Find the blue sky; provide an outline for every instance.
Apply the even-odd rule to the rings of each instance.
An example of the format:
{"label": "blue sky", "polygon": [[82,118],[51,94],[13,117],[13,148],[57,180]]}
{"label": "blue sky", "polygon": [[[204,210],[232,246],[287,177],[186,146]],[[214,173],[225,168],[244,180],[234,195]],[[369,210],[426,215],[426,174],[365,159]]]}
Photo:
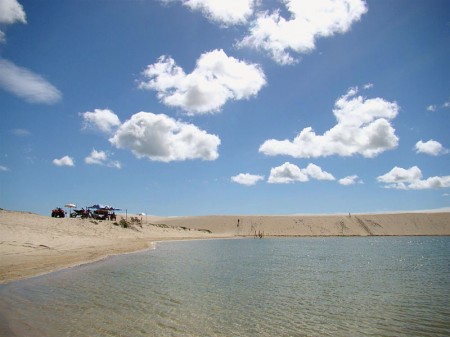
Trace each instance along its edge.
{"label": "blue sky", "polygon": [[134,212],[163,215],[337,213],[436,209],[450,206],[450,122],[450,4],[447,0],[345,1],[248,0],[236,1],[193,0],[137,1],[32,1],[0,0],[0,208],[49,214],[52,208],[69,203],[86,206],[96,203],[108,204]]}

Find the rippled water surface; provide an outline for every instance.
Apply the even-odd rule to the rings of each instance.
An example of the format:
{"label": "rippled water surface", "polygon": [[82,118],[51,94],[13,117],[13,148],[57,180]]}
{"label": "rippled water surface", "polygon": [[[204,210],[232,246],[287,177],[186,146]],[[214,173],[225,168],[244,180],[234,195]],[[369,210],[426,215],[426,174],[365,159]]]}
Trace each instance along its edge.
{"label": "rippled water surface", "polygon": [[0,287],[0,335],[35,336],[378,336],[450,336],[450,237],[371,237],[367,238],[300,238],[217,240],[160,243],[156,249],[141,253],[118,256],[104,261],[6,285]]}

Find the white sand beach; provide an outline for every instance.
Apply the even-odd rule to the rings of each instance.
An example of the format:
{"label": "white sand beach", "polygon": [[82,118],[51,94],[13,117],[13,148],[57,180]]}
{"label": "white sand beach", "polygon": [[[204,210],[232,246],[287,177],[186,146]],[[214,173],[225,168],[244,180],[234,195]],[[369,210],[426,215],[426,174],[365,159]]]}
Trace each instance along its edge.
{"label": "white sand beach", "polygon": [[[380,235],[450,235],[450,213],[409,213],[387,214],[307,215],[266,216],[262,215],[227,215],[176,217],[143,216],[141,225],[136,223],[127,229],[118,225],[123,215],[118,217],[117,221],[98,221],[91,219],[53,218],[25,212],[0,210],[0,284],[102,259],[108,256],[147,249],[156,241],[171,240],[239,237],[260,234],[267,236],[357,236]],[[131,220],[131,215],[127,215],[127,220]]]}

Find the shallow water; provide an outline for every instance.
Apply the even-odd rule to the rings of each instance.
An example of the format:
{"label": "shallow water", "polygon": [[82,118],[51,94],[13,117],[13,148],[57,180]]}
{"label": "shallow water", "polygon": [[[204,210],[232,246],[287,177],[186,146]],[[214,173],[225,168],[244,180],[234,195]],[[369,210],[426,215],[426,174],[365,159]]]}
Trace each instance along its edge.
{"label": "shallow water", "polygon": [[110,258],[101,262],[82,266],[0,287],[0,333],[22,336],[450,336],[450,237],[360,237],[356,238],[285,238],[217,240],[160,243],[154,250]]}

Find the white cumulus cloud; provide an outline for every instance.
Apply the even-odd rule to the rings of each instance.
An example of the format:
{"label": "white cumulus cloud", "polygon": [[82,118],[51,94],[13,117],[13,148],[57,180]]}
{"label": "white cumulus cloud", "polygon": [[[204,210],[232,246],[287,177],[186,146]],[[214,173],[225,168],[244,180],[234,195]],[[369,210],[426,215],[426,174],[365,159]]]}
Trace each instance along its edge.
{"label": "white cumulus cloud", "polygon": [[16,22],[26,23],[26,15],[21,4],[15,0],[0,0],[0,23],[5,24],[12,24]]}
{"label": "white cumulus cloud", "polygon": [[239,174],[231,177],[231,180],[236,183],[248,186],[252,186],[256,184],[259,181],[264,179],[264,176],[260,175],[256,175],[248,173],[241,173]]}
{"label": "white cumulus cloud", "polygon": [[[13,24],[17,22],[26,23],[26,15],[21,4],[15,0],[0,0],[0,24],[6,25]],[[0,43],[6,43],[6,34],[0,30]]]}
{"label": "white cumulus cloud", "polygon": [[300,169],[297,165],[287,162],[279,166],[271,169],[270,174],[268,181],[270,183],[290,183],[298,181],[305,182],[309,180],[308,176]]}
{"label": "white cumulus cloud", "polygon": [[118,148],[127,149],[131,150],[136,157],[141,158],[145,157],[151,160],[165,162],[186,160],[190,159],[213,160],[218,159],[218,153],[217,149],[220,144],[220,137],[210,134],[194,125],[175,120],[163,114],[155,114],[148,112],[140,112],[135,114],[128,120],[123,123],[109,140],[111,144]]}
{"label": "white cumulus cloud", "polygon": [[422,174],[421,170],[417,166],[413,166],[412,168],[406,169],[398,167],[394,167],[391,171],[381,176],[377,177],[377,180],[382,183],[384,183],[386,188],[400,189],[405,190],[417,190],[437,188],[443,188],[450,187],[450,176],[438,176],[430,177],[426,179],[422,179]]}
{"label": "white cumulus cloud", "polygon": [[310,178],[318,180],[335,180],[334,176],[328,172],[324,171],[318,166],[311,163],[304,169],[299,168],[297,165],[286,162],[280,166],[271,169],[269,178],[268,179],[268,183],[284,183],[303,182],[307,182]]}
{"label": "white cumulus cloud", "polygon": [[272,12],[262,12],[257,15],[256,21],[252,24],[248,35],[243,38],[238,44],[239,48],[245,46],[266,51],[278,64],[290,64],[297,61],[291,54],[291,50],[297,53],[308,53],[315,49],[315,41],[319,38],[332,36],[337,33],[344,33],[348,31],[354,22],[359,21],[362,15],[366,13],[368,9],[365,1],[359,0],[282,0],[285,6],[290,15],[289,19],[283,18],[279,10]]}
{"label": "white cumulus cloud", "polygon": [[197,114],[212,113],[219,111],[228,100],[237,100],[248,99],[256,95],[266,83],[265,76],[261,68],[255,64],[249,64],[229,56],[222,50],[215,50],[202,54],[197,61],[196,67],[190,74],[186,74],[181,67],[177,66],[174,60],[167,56],[161,56],[157,63],[149,65],[142,75],[147,79],[139,83],[139,88],[157,91],[158,98],[166,105],[181,108],[191,115]]}
{"label": "white cumulus cloud", "polygon": [[108,109],[96,109],[92,112],[88,111],[80,114],[82,116],[84,123],[84,128],[92,128],[97,129],[107,134],[111,134],[121,123],[117,115],[112,111]]}
{"label": "white cumulus cloud", "polygon": [[357,183],[360,184],[364,183],[363,182],[358,176],[359,175],[352,175],[350,176],[349,176],[342,178],[338,180],[338,183],[345,186],[353,185]]}
{"label": "white cumulus cloud", "polygon": [[95,165],[105,165],[109,167],[113,167],[119,169],[121,168],[121,164],[117,161],[113,161],[109,160],[108,155],[105,151],[98,151],[94,149],[93,149],[89,156],[85,158],[85,162],[86,164]]}
{"label": "white cumulus cloud", "polygon": [[[227,26],[246,23],[248,19],[253,13],[254,7],[257,0],[228,0],[224,1],[210,0],[180,0],[184,6],[186,6],[193,10],[200,10],[206,18],[214,22]],[[164,0],[164,2],[169,2],[170,1]]]}
{"label": "white cumulus cloud", "polygon": [[398,138],[395,134],[395,130],[389,122],[397,116],[399,108],[395,102],[390,102],[380,98],[367,99],[361,96],[356,96],[358,88],[351,88],[348,92],[337,100],[333,112],[337,120],[337,124],[322,135],[317,135],[311,127],[304,128],[292,141],[269,139],[260,146],[259,151],[269,156],[282,155],[289,155],[296,158],[322,157],[331,155],[348,156],[359,154],[368,158],[372,158],[385,151],[398,147]]}
{"label": "white cumulus cloud", "polygon": [[449,150],[443,147],[439,142],[432,140],[426,141],[428,142],[424,142],[421,140],[416,143],[415,147],[416,153],[422,153],[435,156],[449,153]]}
{"label": "white cumulus cloud", "polygon": [[0,59],[0,87],[9,92],[31,103],[39,103],[52,104],[58,102],[63,97],[60,91],[41,76],[25,68],[17,66],[13,63],[4,59]]}
{"label": "white cumulus cloud", "polygon": [[318,166],[314,164],[310,163],[306,168],[302,170],[309,177],[313,179],[320,180],[335,180],[334,176],[328,172],[324,171]]}
{"label": "white cumulus cloud", "polygon": [[74,161],[72,157],[66,155],[66,156],[61,157],[63,158],[55,159],[53,160],[53,164],[57,166],[66,166],[73,167],[74,165]]}
{"label": "white cumulus cloud", "polygon": [[84,159],[86,164],[91,164],[102,165],[106,162],[107,158],[107,155],[105,151],[98,151],[94,149],[93,149],[90,155]]}

